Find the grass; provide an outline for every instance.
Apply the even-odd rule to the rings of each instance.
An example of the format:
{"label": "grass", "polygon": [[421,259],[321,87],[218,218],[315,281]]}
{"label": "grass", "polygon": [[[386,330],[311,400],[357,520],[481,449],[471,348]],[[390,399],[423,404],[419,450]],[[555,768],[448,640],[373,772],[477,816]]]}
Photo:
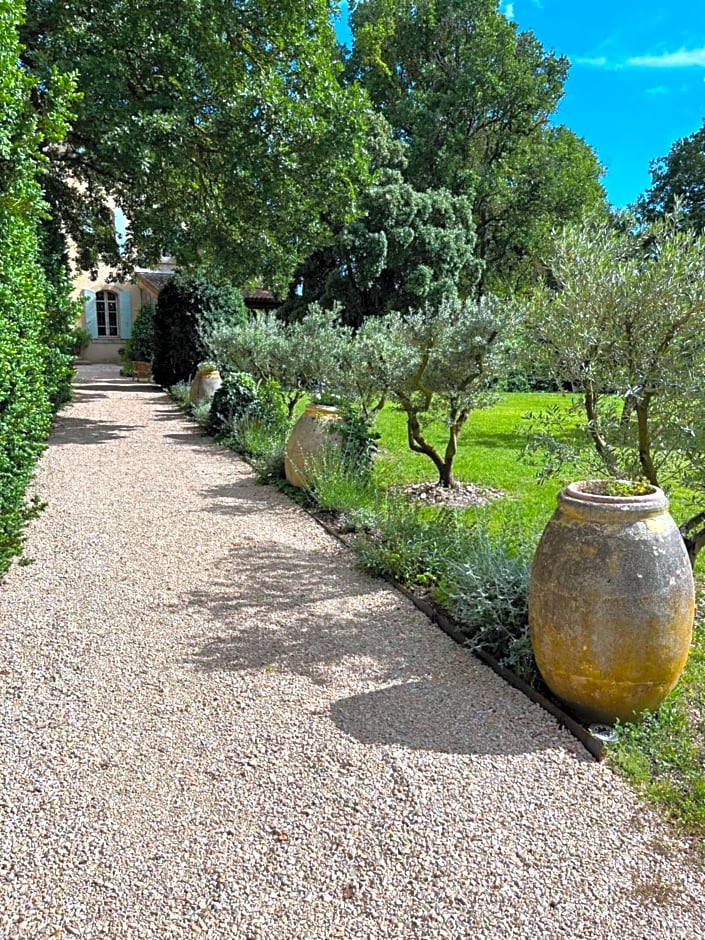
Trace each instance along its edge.
{"label": "grass", "polygon": [[[501,489],[510,501],[521,505],[521,514],[529,527],[542,529],[555,509],[557,493],[569,482],[588,477],[585,470],[567,465],[559,477],[539,482],[539,461],[528,462],[520,457],[527,441],[529,424],[526,416],[551,409],[565,415],[565,440],[582,440],[580,429],[581,417],[570,411],[576,397],[569,394],[536,392],[530,393],[501,393],[498,402],[489,408],[474,410],[461,435],[454,467],[455,479]],[[427,457],[414,453],[408,448],[404,414],[388,405],[378,417],[376,426],[381,435],[380,450],[377,461],[377,479],[383,485],[391,479],[401,484],[436,480],[436,469]],[[701,505],[696,495],[679,486],[669,490],[670,512],[679,524],[696,512]],[[444,428],[438,427],[429,432],[429,439],[441,449],[445,446]],[[698,560],[698,572],[705,576],[705,557]],[[501,516],[506,508],[497,503],[494,509]]]}
{"label": "grass", "polygon": [[[643,723],[619,726],[617,741],[608,747],[608,758],[611,764],[649,799],[664,808],[669,815],[701,838],[705,837],[705,619],[702,615],[697,618],[690,656],[680,682],[655,715],[647,717]],[[701,608],[705,597],[701,592],[699,599]]]}
{"label": "grass", "polygon": [[[503,393],[498,402],[489,408],[475,410],[471,415],[460,437],[458,452],[454,464],[454,476],[460,481],[502,489],[510,500],[521,503],[523,516],[542,526],[555,510],[557,492],[576,475],[568,474],[563,478],[538,484],[537,467],[519,459],[528,437],[526,414],[554,407],[565,410],[566,437],[577,427],[577,418],[569,412],[574,396],[557,393]],[[388,405],[379,416],[376,426],[381,435],[377,469],[378,478],[383,481],[393,475],[395,482],[410,483],[436,480],[435,467],[427,457],[411,452],[407,445],[405,417],[401,412]],[[438,427],[429,432],[429,439],[439,448],[445,447],[444,428]]]}

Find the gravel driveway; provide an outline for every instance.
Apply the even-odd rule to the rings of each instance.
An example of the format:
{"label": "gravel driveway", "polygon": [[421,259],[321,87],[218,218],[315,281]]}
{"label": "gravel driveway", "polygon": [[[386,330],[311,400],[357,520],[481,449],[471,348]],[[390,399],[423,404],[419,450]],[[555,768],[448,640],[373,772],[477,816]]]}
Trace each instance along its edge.
{"label": "gravel driveway", "polygon": [[83,368],[74,403],[64,411],[39,468],[38,488],[49,507],[32,526],[27,551],[34,564],[14,567],[0,590],[0,774],[0,936],[11,938],[143,938],[186,937],[319,940],[362,938],[513,938],[650,940],[705,937],[705,877],[693,851],[548,716],[458,647],[393,590],[357,571],[348,552],[277,491],[257,486],[247,465],[203,439],[157,388],[120,379],[113,367]]}

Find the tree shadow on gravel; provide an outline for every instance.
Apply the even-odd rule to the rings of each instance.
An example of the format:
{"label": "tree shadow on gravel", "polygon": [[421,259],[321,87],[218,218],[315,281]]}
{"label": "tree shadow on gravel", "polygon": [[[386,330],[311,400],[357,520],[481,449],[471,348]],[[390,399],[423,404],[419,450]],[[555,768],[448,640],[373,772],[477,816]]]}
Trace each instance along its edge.
{"label": "tree shadow on gravel", "polygon": [[52,431],[51,442],[52,446],[75,445],[92,445],[101,444],[127,437],[131,431],[137,429],[138,425],[124,425],[83,418],[79,419],[59,415]]}
{"label": "tree shadow on gravel", "polygon": [[73,386],[74,396],[79,397],[86,393],[94,393],[125,392],[147,394],[161,393],[160,387],[150,383],[132,383],[129,379],[119,383],[96,382],[92,383],[88,382],[76,382]]}
{"label": "tree shadow on gravel", "polygon": [[[290,516],[292,507],[288,500],[285,504],[278,504],[272,497],[272,490],[255,483],[253,475],[249,475],[232,483],[214,485],[201,491],[200,495],[209,500],[209,505],[202,507],[200,511],[204,511],[210,514],[240,517],[265,511],[270,514],[282,513]],[[243,460],[239,465],[246,467]]]}
{"label": "tree shadow on gravel", "polygon": [[315,550],[298,550],[269,541],[229,554],[208,590],[191,592],[187,606],[215,633],[190,652],[186,661],[206,673],[258,671],[301,675],[320,687],[332,687],[343,673],[345,683],[357,678],[383,688],[334,702],[330,717],[339,730],[365,744],[399,744],[414,749],[463,754],[519,754],[555,747],[555,734],[543,722],[536,725],[524,722],[514,693],[498,695],[495,677],[481,670],[480,679],[468,653],[467,664],[442,642],[430,657],[428,642],[420,643],[419,614],[389,588],[360,574],[351,579],[347,559],[340,565],[327,553]]}
{"label": "tree shadow on gravel", "polygon": [[[165,409],[153,411],[152,416],[154,420],[164,422],[186,421],[188,420],[185,414],[179,410]],[[195,424],[193,429],[197,430],[197,426]]]}
{"label": "tree shadow on gravel", "polygon": [[[321,602],[336,601],[342,605],[344,601],[373,595],[385,587],[359,573],[353,580],[344,565],[337,565],[329,551],[301,548],[262,539],[251,545],[231,550],[218,566],[217,577],[211,578],[206,590],[192,592],[189,596],[191,604],[208,611],[214,619],[240,629],[243,613],[260,623],[266,623],[267,617],[274,616],[276,625],[298,613],[306,620],[312,607]],[[286,620],[293,628],[282,631],[289,637],[294,635],[294,621]],[[250,668],[246,663],[241,668]],[[398,606],[403,602],[399,597]]]}
{"label": "tree shadow on gravel", "polygon": [[515,707],[507,707],[497,696],[496,702],[489,702],[486,693],[483,702],[479,703],[461,677],[455,682],[424,679],[399,683],[337,701],[331,707],[332,720],[340,730],[364,744],[401,745],[410,749],[455,754],[518,754],[545,749],[555,743],[544,734],[517,722]]}

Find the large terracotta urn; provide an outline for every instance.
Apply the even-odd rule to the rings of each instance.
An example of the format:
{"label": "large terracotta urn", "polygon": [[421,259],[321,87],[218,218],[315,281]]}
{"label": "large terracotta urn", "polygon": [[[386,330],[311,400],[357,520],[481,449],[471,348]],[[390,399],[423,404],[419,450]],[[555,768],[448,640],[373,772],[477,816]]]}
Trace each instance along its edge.
{"label": "large terracotta urn", "polygon": [[288,439],[285,451],[285,469],[286,479],[292,486],[303,489],[307,487],[306,469],[320,464],[325,453],[332,448],[340,448],[342,443],[341,435],[336,431],[336,426],[342,418],[336,407],[316,404],[309,404],[294,426]]}
{"label": "large terracotta urn", "polygon": [[132,376],[133,380],[141,381],[143,379],[147,380],[151,377],[152,366],[151,362],[138,360],[131,360],[132,372]]}
{"label": "large terracotta urn", "polygon": [[691,641],[694,612],[694,585],[690,562],[680,533],[668,510],[666,494],[654,486],[644,495],[606,496],[604,481],[589,481],[570,485],[559,494],[557,510],[544,531],[532,565],[528,598],[531,641],[539,670],[549,688],[584,720],[608,723],[639,720],[645,711],[654,711],[677,682],[685,664]]}

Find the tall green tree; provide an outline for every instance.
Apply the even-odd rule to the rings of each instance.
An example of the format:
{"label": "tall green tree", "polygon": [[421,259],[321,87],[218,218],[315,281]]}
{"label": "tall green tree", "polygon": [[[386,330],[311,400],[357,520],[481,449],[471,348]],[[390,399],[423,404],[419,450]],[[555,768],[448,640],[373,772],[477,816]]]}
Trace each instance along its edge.
{"label": "tall green tree", "polygon": [[[300,260],[329,236],[331,222],[350,215],[359,181],[365,178],[366,162],[361,142],[365,108],[359,89],[340,83],[341,68],[328,0],[199,1],[175,6],[165,0],[65,0],[29,0],[24,31],[23,64],[43,83],[53,67],[77,69],[81,97],[72,129],[63,145],[46,147],[52,165],[44,180],[48,199],[82,252],[80,264],[87,269],[102,255],[112,261],[153,260],[168,250],[186,267],[216,267],[241,283],[252,277],[267,277],[271,283],[283,280]],[[108,203],[112,197],[131,222],[127,242],[119,253]]]}
{"label": "tall green tree", "polygon": [[638,202],[638,210],[648,221],[678,209],[679,222],[701,233],[705,230],[705,123],[698,131],[675,142],[666,156],[659,158],[651,163],[652,184]]}
{"label": "tall green tree", "polygon": [[521,32],[498,11],[496,0],[366,0],[357,5],[351,18],[355,44],[349,67],[368,92],[373,105],[387,118],[397,138],[408,148],[407,182],[420,189],[442,188],[471,198],[477,235],[476,254],[485,264],[479,288],[511,289],[521,284],[553,224],[578,217],[587,205],[593,208],[605,198],[599,179],[601,170],[592,150],[566,128],[549,129],[548,122],[561,97],[568,68],[568,59],[545,51],[531,32]]}
{"label": "tall green tree", "polygon": [[460,283],[475,285],[480,275],[480,265],[474,256],[475,239],[471,200],[466,196],[454,195],[446,189],[419,189],[404,179],[405,148],[391,140],[389,126],[379,114],[372,121],[369,150],[374,170],[372,184],[359,196],[359,217],[340,228],[330,245],[317,251],[298,269],[281,315],[287,318],[301,316],[310,302],[319,302],[325,306],[340,305],[344,323],[358,328],[367,317],[395,311],[406,313],[425,304],[439,305],[442,299],[456,300]]}

